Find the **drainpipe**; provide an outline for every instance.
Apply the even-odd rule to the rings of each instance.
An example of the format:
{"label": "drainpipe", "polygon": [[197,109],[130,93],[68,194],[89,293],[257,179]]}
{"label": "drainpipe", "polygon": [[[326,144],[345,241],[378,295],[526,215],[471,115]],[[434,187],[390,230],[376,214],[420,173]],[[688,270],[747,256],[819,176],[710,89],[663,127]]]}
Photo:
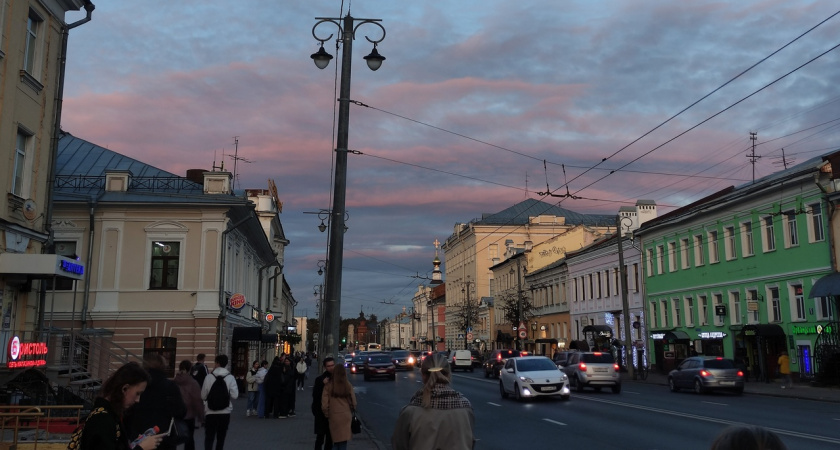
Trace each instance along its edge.
{"label": "drainpipe", "polygon": [[[74,23],[64,26],[62,31],[61,48],[58,64],[57,85],[54,103],[53,130],[50,149],[51,153],[48,171],[48,185],[46,190],[44,227],[48,237],[46,244],[42,249],[42,253],[54,254],[54,238],[51,225],[53,207],[52,202],[53,194],[58,142],[61,132],[61,119],[66,67],[66,59],[69,36],[69,30],[79,26],[90,21],[95,5],[88,0],[85,3],[86,17]],[[41,287],[39,294],[39,308],[38,321],[40,331],[44,332],[44,322],[46,295],[45,283],[40,283]]]}
{"label": "drainpipe", "polygon": [[91,280],[91,272],[90,268],[92,263],[92,259],[94,243],[95,225],[95,212],[98,199],[94,198],[89,203],[90,212],[89,213],[89,231],[88,244],[84,285],[83,303],[81,313],[81,330],[82,332],[87,329],[87,313],[89,305],[89,301]]}
{"label": "drainpipe", "polygon": [[[218,329],[218,336],[216,352],[218,354],[222,351],[222,346],[224,326],[227,310],[225,302],[225,274],[227,234],[253,218],[250,215],[237,222],[226,230],[222,232],[220,259],[219,302],[220,311]],[[249,206],[252,211],[255,206],[252,202]]]}

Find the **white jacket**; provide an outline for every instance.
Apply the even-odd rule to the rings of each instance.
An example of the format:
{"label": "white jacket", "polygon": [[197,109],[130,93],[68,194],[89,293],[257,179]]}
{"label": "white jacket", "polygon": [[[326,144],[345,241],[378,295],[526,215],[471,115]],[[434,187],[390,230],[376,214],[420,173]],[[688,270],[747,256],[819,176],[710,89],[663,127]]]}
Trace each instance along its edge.
{"label": "white jacket", "polygon": [[[205,415],[212,414],[230,414],[233,409],[233,400],[237,399],[239,394],[238,387],[235,379],[226,368],[218,367],[207,375],[201,390],[201,397],[204,402],[205,411]],[[227,385],[231,400],[229,406],[222,410],[210,410],[207,404],[207,398],[211,388],[216,379],[216,376],[223,376]]]}
{"label": "white jacket", "polygon": [[264,367],[260,367],[255,375],[255,379],[257,384],[259,385],[264,383],[265,376],[268,370]]}

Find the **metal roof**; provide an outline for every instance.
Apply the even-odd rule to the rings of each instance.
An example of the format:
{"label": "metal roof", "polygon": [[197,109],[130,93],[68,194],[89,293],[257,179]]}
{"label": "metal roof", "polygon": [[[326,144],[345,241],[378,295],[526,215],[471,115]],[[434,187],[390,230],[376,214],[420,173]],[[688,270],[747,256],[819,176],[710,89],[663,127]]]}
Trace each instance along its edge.
{"label": "metal roof", "polygon": [[554,205],[533,199],[527,199],[499,212],[486,215],[479,219],[475,219],[473,223],[479,225],[524,225],[529,223],[529,217],[534,217],[542,215],[551,215],[565,218],[565,225],[611,226],[615,225],[615,216],[599,214],[582,214]]}

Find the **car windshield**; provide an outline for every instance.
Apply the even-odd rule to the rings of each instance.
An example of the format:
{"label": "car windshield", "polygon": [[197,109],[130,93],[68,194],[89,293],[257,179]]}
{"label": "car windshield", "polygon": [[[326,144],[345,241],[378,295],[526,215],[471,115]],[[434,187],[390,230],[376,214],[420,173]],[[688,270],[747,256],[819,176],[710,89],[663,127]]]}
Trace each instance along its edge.
{"label": "car windshield", "polygon": [[358,364],[364,363],[364,362],[366,358],[365,356],[357,356],[353,358],[353,363],[360,363]]}
{"label": "car windshield", "polygon": [[391,362],[391,358],[387,355],[373,355],[369,357],[369,362],[374,364],[389,363]]}
{"label": "car windshield", "polygon": [[543,358],[537,358],[533,359],[526,359],[517,361],[517,367],[520,372],[542,371],[547,370],[558,370],[556,365],[551,361],[547,359]]}
{"label": "car windshield", "polygon": [[593,353],[589,354],[581,354],[581,360],[586,363],[607,363],[612,364],[614,361],[612,354],[608,353]]}
{"label": "car windshield", "polygon": [[728,359],[709,359],[711,360],[706,360],[704,364],[706,368],[721,369],[731,369],[735,368],[733,361]]}
{"label": "car windshield", "polygon": [[395,358],[404,358],[409,356],[409,352],[407,351],[394,351],[390,354]]}

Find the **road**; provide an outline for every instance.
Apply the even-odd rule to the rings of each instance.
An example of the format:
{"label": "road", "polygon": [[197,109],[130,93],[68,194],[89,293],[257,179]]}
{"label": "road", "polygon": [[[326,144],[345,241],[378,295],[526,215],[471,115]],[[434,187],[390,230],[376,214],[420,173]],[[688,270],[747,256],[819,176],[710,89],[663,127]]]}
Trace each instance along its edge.
{"label": "road", "polygon": [[[512,399],[501,399],[497,380],[484,378],[481,369],[473,373],[456,372],[453,377],[453,386],[471,400],[476,416],[477,449],[550,448],[560,444],[564,447],[626,450],[631,449],[708,449],[715,436],[726,427],[733,424],[760,425],[777,433],[790,449],[836,449],[840,444],[840,409],[836,403],[745,394],[741,396],[725,393],[699,395],[689,392],[671,393],[666,386],[641,382],[625,382],[621,394],[612,394],[608,389],[598,392],[588,390],[583,393],[573,392],[570,400],[544,399],[519,403]],[[356,389],[360,414],[376,439],[389,448],[394,425],[400,410],[421,386],[419,371],[397,372],[397,381],[379,380],[365,382],[360,375],[350,375]]]}

